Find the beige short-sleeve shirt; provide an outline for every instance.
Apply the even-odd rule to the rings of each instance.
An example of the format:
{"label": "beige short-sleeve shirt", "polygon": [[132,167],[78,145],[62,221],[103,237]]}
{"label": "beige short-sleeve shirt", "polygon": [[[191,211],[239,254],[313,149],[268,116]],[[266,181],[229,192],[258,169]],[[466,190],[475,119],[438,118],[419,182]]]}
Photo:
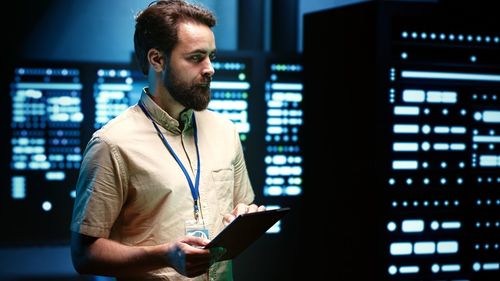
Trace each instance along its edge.
{"label": "beige short-sleeve shirt", "polygon": [[[185,235],[185,221],[194,219],[193,198],[186,177],[177,163],[160,139],[151,121],[144,113],[138,105],[134,105],[94,133],[86,148],[77,185],[71,230],[88,236],[108,238],[126,245],[144,246],[165,243]],[[194,112],[189,110],[180,115],[185,125],[183,130],[179,130],[179,122],[171,117],[157,105],[144,91],[140,99],[183,164],[194,182],[197,166],[197,154],[193,136],[192,115],[195,114],[200,158],[200,179],[199,190],[201,214],[209,230],[210,237],[215,237],[223,228],[223,214],[230,212],[239,202],[248,204],[254,201],[254,193],[251,186],[238,133],[233,123],[214,112],[207,110]],[[191,279],[181,276],[173,268],[166,268],[150,273],[150,277],[159,280],[207,280],[207,274]],[[231,263],[221,262],[211,266],[210,275],[218,280],[231,279]]]}

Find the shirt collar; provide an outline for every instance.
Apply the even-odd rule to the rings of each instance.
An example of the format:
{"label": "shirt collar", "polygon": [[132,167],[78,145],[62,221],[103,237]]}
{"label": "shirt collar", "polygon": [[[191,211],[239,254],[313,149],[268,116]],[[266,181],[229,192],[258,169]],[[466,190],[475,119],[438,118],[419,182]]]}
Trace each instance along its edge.
{"label": "shirt collar", "polygon": [[[142,92],[140,99],[140,101],[145,107],[153,119],[155,123],[163,127],[169,131],[174,134],[179,134],[182,132],[179,126],[179,121],[172,117],[165,111],[156,104],[148,94],[148,87],[145,87]],[[185,132],[193,127],[192,124],[192,119],[194,112],[192,109],[187,109],[180,113],[180,119],[184,126],[183,131]]]}

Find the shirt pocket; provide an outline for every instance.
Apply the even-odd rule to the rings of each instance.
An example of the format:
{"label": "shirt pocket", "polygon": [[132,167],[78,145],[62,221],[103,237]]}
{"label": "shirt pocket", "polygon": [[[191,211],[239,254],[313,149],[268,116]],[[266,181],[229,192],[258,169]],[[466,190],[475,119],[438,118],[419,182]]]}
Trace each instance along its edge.
{"label": "shirt pocket", "polygon": [[218,201],[219,211],[222,215],[231,212],[234,208],[233,204],[234,190],[234,168],[225,168],[223,169],[212,170],[212,178],[214,182],[216,192],[216,196]]}

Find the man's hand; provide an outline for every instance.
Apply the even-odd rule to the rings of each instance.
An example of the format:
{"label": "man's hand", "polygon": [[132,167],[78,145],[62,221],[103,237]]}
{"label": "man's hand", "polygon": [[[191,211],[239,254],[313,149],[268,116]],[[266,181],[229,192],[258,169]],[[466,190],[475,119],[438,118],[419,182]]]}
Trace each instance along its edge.
{"label": "man's hand", "polygon": [[166,256],[168,264],[181,274],[188,277],[193,277],[198,276],[208,271],[210,264],[210,251],[207,249],[202,249],[202,247],[208,244],[209,240],[203,238],[191,236],[186,236],[168,245],[166,252]]}
{"label": "man's hand", "polygon": [[255,204],[247,205],[243,203],[239,203],[233,210],[232,212],[224,215],[223,220],[224,225],[227,225],[233,221],[237,216],[242,214],[249,213],[264,211],[265,210],[265,206],[264,205],[258,206]]}

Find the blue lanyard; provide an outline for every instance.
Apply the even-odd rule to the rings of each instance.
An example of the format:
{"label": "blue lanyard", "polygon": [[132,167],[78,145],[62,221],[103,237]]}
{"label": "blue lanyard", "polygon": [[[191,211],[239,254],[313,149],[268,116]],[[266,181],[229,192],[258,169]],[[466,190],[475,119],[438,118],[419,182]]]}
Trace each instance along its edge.
{"label": "blue lanyard", "polygon": [[195,182],[194,185],[185,167],[180,160],[170,145],[165,137],[161,132],[148,111],[145,107],[142,102],[139,102],[139,105],[145,114],[152,122],[159,136],[163,143],[174,158],[180,167],[184,174],[188,182],[194,202],[194,215],[196,220],[198,220],[199,210],[198,200],[199,198],[199,189],[200,167],[200,157],[198,145],[197,130],[195,116],[193,112],[192,120],[194,131],[194,140],[196,149],[197,157],[197,170],[195,178]]}

